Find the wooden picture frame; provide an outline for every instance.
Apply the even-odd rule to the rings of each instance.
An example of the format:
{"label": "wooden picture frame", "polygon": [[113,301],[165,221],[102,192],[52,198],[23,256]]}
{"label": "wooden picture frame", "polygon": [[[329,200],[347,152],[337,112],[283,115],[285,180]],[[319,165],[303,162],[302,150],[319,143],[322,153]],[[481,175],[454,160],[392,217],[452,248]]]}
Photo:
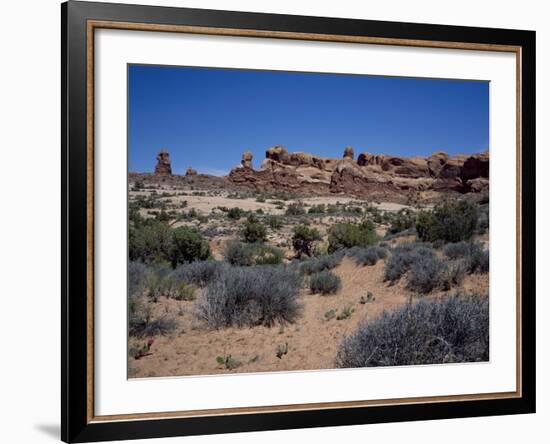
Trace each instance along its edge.
{"label": "wooden picture frame", "polygon": [[[61,6],[62,30],[62,277],[62,439],[66,442],[82,442],[283,429],[527,413],[535,413],[535,32],[527,31],[281,15],[69,1]],[[516,259],[517,281],[517,334],[516,391],[498,393],[283,405],[153,413],[139,412],[129,415],[95,416],[94,411],[94,46],[94,31],[104,28],[147,32],[151,31],[335,42],[432,48],[467,49],[492,52],[510,52],[516,55],[517,78],[516,93],[517,218]]]}

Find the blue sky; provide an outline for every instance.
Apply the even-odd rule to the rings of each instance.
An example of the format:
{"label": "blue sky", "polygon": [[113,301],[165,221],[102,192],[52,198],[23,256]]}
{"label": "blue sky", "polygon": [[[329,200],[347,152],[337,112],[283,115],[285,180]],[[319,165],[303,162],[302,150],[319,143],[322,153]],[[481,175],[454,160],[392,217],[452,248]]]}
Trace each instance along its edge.
{"label": "blue sky", "polygon": [[153,172],[157,152],[163,147],[171,153],[173,173],[183,174],[188,166],[210,174],[225,174],[239,162],[243,151],[250,150],[254,155],[254,164],[257,168],[265,156],[265,150],[274,145],[283,145],[291,151],[304,151],[327,157],[341,157],[344,147],[351,144],[357,156],[362,151],[403,156],[426,156],[439,149],[451,154],[479,152],[489,148],[489,86],[488,82],[331,74],[133,65],[129,65],[129,101],[128,105],[129,171]]}

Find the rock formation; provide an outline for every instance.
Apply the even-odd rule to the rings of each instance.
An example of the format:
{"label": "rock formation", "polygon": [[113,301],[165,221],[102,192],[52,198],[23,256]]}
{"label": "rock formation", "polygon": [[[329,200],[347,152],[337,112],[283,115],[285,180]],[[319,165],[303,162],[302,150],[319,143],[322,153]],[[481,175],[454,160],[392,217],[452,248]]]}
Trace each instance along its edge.
{"label": "rock formation", "polygon": [[344,150],[344,152],[343,157],[346,158],[354,159],[354,152],[353,147],[350,146],[346,146]]}
{"label": "rock formation", "polygon": [[157,155],[156,160],[157,158],[157,164],[155,167],[155,175],[172,175],[171,163],[169,154],[165,149],[161,149]]}
{"label": "rock formation", "polygon": [[251,169],[253,168],[252,162],[253,156],[252,152],[251,152],[247,150],[247,151],[244,152],[242,156],[241,164],[244,168]]}
{"label": "rock formation", "polygon": [[185,176],[194,176],[198,175],[198,172],[194,169],[190,167],[186,170]]}
{"label": "rock formation", "polygon": [[303,152],[289,152],[285,147],[278,145],[270,148],[266,151],[266,157],[258,171],[252,168],[252,154],[248,151],[243,154],[241,166],[233,169],[228,176],[229,182],[260,190],[270,189],[277,190],[292,190],[299,193],[322,194],[329,192],[366,196],[380,195],[387,196],[402,194],[404,190],[415,192],[425,191],[466,193],[487,191],[489,184],[489,152],[479,154],[451,156],[443,152],[436,152],[427,157],[401,157],[361,152],[355,162],[353,147],[345,147],[342,159],[326,158]]}

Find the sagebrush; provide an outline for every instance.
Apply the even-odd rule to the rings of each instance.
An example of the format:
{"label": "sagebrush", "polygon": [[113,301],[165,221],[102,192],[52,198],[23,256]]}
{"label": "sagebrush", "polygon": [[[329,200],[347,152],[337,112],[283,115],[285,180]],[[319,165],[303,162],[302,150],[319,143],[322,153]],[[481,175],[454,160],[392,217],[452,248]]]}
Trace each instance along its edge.
{"label": "sagebrush", "polygon": [[458,294],[434,300],[424,300],[406,305],[393,311],[387,311],[371,322],[363,322],[354,333],[343,340],[336,355],[336,366],[343,368],[450,363],[451,362],[472,362],[489,361],[489,300],[487,296],[472,295],[468,296]]}

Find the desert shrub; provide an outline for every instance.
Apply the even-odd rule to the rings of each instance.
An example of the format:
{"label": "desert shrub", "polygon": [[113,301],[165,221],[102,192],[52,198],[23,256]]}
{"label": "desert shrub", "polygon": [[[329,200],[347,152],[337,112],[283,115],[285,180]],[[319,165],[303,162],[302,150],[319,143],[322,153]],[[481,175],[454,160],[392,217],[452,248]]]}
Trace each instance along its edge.
{"label": "desert shrub", "polygon": [[329,245],[328,248],[329,254],[340,249],[351,248],[355,246],[365,247],[374,244],[377,238],[374,225],[369,219],[358,224],[348,223],[338,223],[334,225],[329,229],[328,238]]}
{"label": "desert shrub", "polygon": [[404,365],[435,364],[453,362],[470,362],[489,361],[489,311],[488,296],[464,296],[459,294],[435,300],[422,300],[416,303],[410,303],[393,311],[386,311],[379,317],[372,321],[362,323],[352,335],[345,337],[340,346],[336,358],[336,366],[341,368]]}
{"label": "desert shrub", "polygon": [[407,208],[403,208],[393,215],[391,219],[391,224],[388,230],[388,234],[394,234],[399,233],[414,227],[416,218],[414,212]]}
{"label": "desert shrub", "polygon": [[422,212],[417,216],[416,225],[416,230],[419,238],[423,241],[429,241],[442,240],[448,242],[457,242],[470,239],[476,231],[477,225],[477,208],[471,201],[464,200],[453,202],[448,202],[435,207],[432,212]]}
{"label": "desert shrub", "polygon": [[172,281],[176,283],[182,282],[195,285],[200,287],[204,287],[217,278],[227,265],[221,262],[210,260],[208,261],[197,261],[190,263],[180,265],[170,273],[169,278]]}
{"label": "desert shrub", "polygon": [[287,206],[285,213],[286,215],[295,216],[305,215],[305,210],[302,204],[292,203]]}
{"label": "desert shrub", "polygon": [[314,273],[318,273],[325,270],[330,270],[334,268],[339,265],[344,255],[338,252],[334,253],[312,258],[305,260],[300,263],[300,272],[303,274],[309,275]]}
{"label": "desert shrub", "polygon": [[465,268],[468,273],[485,273],[489,271],[489,251],[485,250],[480,242],[459,242],[461,243],[447,244],[443,250],[445,255],[452,259],[458,259],[460,258],[464,260]]}
{"label": "desert shrub", "polygon": [[161,208],[165,208],[165,203],[161,200],[157,199],[155,196],[151,195],[147,196],[140,195],[135,197],[134,203],[136,207],[146,209]]}
{"label": "desert shrub", "polygon": [[284,256],[284,252],[280,249],[272,246],[264,245],[256,245],[254,252],[254,263],[257,265],[277,265],[282,263]]}
{"label": "desert shrub", "polygon": [[363,266],[368,265],[375,265],[378,261],[378,260],[386,258],[388,253],[387,249],[377,246],[374,246],[366,248],[358,247],[354,247],[347,251],[347,254],[355,260],[356,264]]}
{"label": "desert shrub", "polygon": [[444,264],[434,255],[420,255],[413,260],[408,277],[407,287],[412,290],[422,293],[428,293],[440,285],[440,276],[444,268]]}
{"label": "desert shrub", "polygon": [[467,268],[464,261],[459,260],[457,261],[453,261],[446,263],[444,268],[441,272],[439,278],[439,284],[442,289],[446,291],[451,289],[452,287],[457,286],[461,284],[467,272]]}
{"label": "desert shrub", "polygon": [[128,264],[128,293],[130,297],[139,295],[143,292],[144,288],[144,282],[146,275],[148,271],[148,267],[143,263],[130,261]]}
{"label": "desert shrub", "polygon": [[325,204],[317,204],[319,205],[314,205],[309,208],[308,213],[311,214],[323,214],[326,212],[326,208]]}
{"label": "desert shrub", "polygon": [[346,206],[344,212],[353,215],[360,215],[363,213],[363,209],[361,207],[355,206]]}
{"label": "desert shrub", "polygon": [[462,242],[446,244],[443,248],[444,253],[448,258],[453,259],[463,258],[469,256],[473,245],[469,242],[462,241]]}
{"label": "desert shrub", "polygon": [[408,242],[406,243],[402,243],[397,245],[393,247],[393,253],[416,252],[420,254],[435,254],[430,243],[412,242]]}
{"label": "desert shrub", "polygon": [[171,333],[177,328],[178,324],[174,318],[167,315],[157,317],[153,317],[150,305],[150,303],[142,298],[131,298],[129,301],[129,311],[128,332],[130,336],[138,337],[139,338],[147,336],[164,335]]}
{"label": "desert shrub", "polygon": [[130,202],[129,206],[128,207],[128,219],[130,223],[130,227],[134,226],[134,227],[142,224],[146,220],[141,216],[138,205],[137,207],[134,202]]}
{"label": "desert shrub", "polygon": [[297,298],[301,283],[301,276],[293,269],[286,267],[261,266],[263,267],[228,267],[217,280],[211,283],[205,290],[204,299],[197,305],[197,316],[213,328],[233,326],[245,326],[262,325],[271,326],[276,323],[294,322],[299,314],[300,308]]}
{"label": "desert shrub", "polygon": [[266,218],[268,226],[272,229],[275,230],[282,228],[283,224],[281,218],[277,216],[271,215]]}
{"label": "desert shrub", "polygon": [[146,273],[142,282],[143,287],[143,291],[148,297],[154,301],[160,296],[168,294],[170,287],[170,283],[167,277],[170,273],[171,269],[166,265],[162,263],[158,263],[149,265]]}
{"label": "desert shrub", "polygon": [[355,311],[355,309],[350,306],[345,306],[341,311],[336,317],[337,320],[344,320],[350,318],[351,316]]}
{"label": "desert shrub", "polygon": [[406,229],[402,231],[398,232],[392,234],[388,232],[384,235],[383,240],[388,241],[402,237],[408,236],[415,235],[417,234],[416,229],[414,226],[413,227]]}
{"label": "desert shrub", "polygon": [[489,251],[481,248],[474,248],[466,261],[466,266],[469,273],[485,273],[489,272]]}
{"label": "desert shrub", "polygon": [[210,226],[205,228],[200,231],[203,236],[209,238],[213,238],[222,232],[221,231],[218,227],[212,226]]}
{"label": "desert shrub", "polygon": [[224,253],[225,260],[232,265],[241,266],[248,266],[253,265],[253,246],[248,244],[243,243],[238,241],[229,241],[226,245]]}
{"label": "desert shrub", "polygon": [[325,270],[311,275],[309,281],[309,285],[311,292],[315,294],[319,293],[324,295],[327,294],[333,294],[337,292],[341,287],[341,278],[329,270]]}
{"label": "desert shrub", "polygon": [[168,260],[172,244],[172,231],[167,223],[151,220],[138,225],[129,227],[129,247],[128,252],[130,261],[140,261],[146,263],[160,262]]}
{"label": "desert shrub", "polygon": [[278,248],[261,244],[247,244],[236,241],[231,241],[227,243],[224,254],[226,261],[233,265],[240,266],[263,265],[276,265],[282,263],[284,255],[283,251]]}
{"label": "desert shrub", "polygon": [[243,240],[248,243],[263,242],[265,241],[267,236],[267,232],[266,228],[254,215],[250,215],[247,220],[241,234]]}
{"label": "desert shrub", "polygon": [[186,226],[181,226],[172,230],[172,244],[170,249],[169,258],[173,268],[182,263],[197,261],[203,261],[209,258],[211,255],[209,244],[197,230]]}
{"label": "desert shrub", "polygon": [[242,362],[234,358],[233,358],[231,354],[226,354],[228,355],[218,356],[216,358],[216,362],[220,365],[224,367],[229,370],[232,370],[241,366]]}
{"label": "desert shrub", "polygon": [[170,214],[163,209],[155,215],[155,219],[162,222],[166,222],[170,221],[171,217]]}
{"label": "desert shrub", "polygon": [[489,206],[488,204],[484,204],[479,206],[478,211],[477,230],[479,234],[482,234],[486,233],[489,228]]}
{"label": "desert shrub", "polygon": [[229,219],[231,219],[235,220],[239,219],[243,216],[244,212],[244,211],[237,207],[232,207],[227,211],[227,215]]}
{"label": "desert shrub", "polygon": [[411,243],[407,244],[403,244],[393,249],[393,252],[390,258],[386,261],[385,270],[385,275],[384,279],[388,281],[394,282],[400,279],[411,267],[414,262],[417,261],[424,256],[435,258],[435,253],[431,248],[415,243]]}
{"label": "desert shrub", "polygon": [[317,229],[308,227],[304,225],[297,225],[293,230],[292,244],[297,256],[299,257],[306,256],[312,256],[314,249],[314,245],[315,241],[321,240],[321,236]]}
{"label": "desert shrub", "polygon": [[171,282],[171,284],[168,292],[168,296],[173,299],[181,301],[191,301],[195,299],[196,295],[197,288],[195,285],[179,281],[181,282]]}

